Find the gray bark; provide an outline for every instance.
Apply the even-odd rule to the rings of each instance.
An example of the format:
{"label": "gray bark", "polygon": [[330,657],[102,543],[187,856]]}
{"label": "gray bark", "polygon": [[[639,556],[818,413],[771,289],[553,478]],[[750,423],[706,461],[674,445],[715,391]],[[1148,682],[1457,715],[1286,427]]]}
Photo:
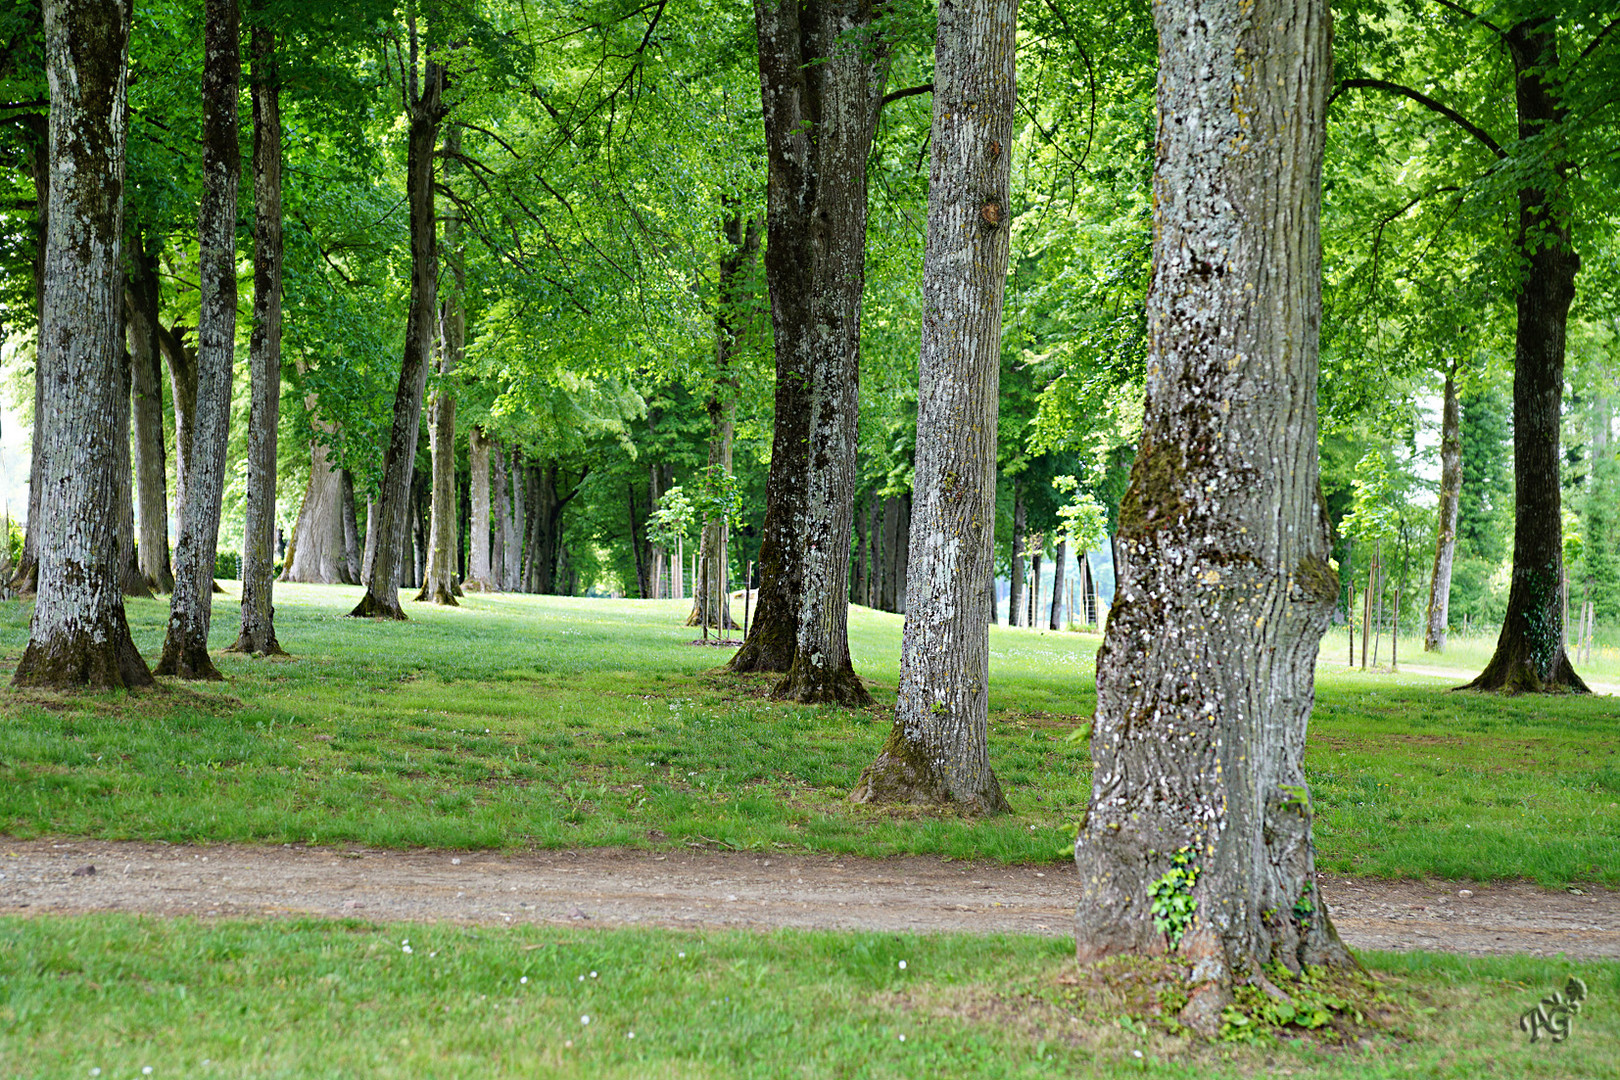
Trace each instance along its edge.
{"label": "gray bark", "polygon": [[522,573],[524,530],[524,474],[521,464],[521,454],[516,450],[512,450],[503,469],[507,496],[503,506],[503,523],[506,539],[503,566],[502,588],[507,591],[521,591],[524,585]]}
{"label": "gray bark", "polygon": [[468,572],[464,587],[467,591],[488,592],[497,590],[492,568],[490,537],[491,503],[491,441],[480,426],[473,426],[469,433],[470,510]]}
{"label": "gray bark", "polygon": [[1003,290],[1009,256],[1007,197],[1014,114],[1017,0],[964,0],[941,6],[937,38],[927,236],[924,260],[917,436],[900,682],[892,731],[879,757],[864,773],[853,796],[856,801],[919,802],[954,806],[971,813],[998,813],[1009,809],[988,760],[988,584],[994,577],[996,434]]}
{"label": "gray bark", "polygon": [[251,0],[255,21],[251,29],[255,225],[254,248],[254,319],[250,339],[251,398],[248,424],[247,471],[244,499],[244,542],[242,559],[241,626],[232,650],[253,655],[283,654],[274,629],[273,587],[275,554],[277,455],[281,385],[282,251],[281,136],[279,85],[274,30],[267,23],[266,0]]}
{"label": "gray bark", "polygon": [[129,16],[122,0],[47,0],[44,6],[45,58],[50,87],[49,140],[49,213],[44,256],[44,288],[38,344],[39,383],[50,388],[34,421],[39,465],[31,477],[40,494],[37,516],[28,523],[37,534],[37,597],[27,645],[14,674],[15,686],[92,689],[146,686],[154,681],[130,639],[118,574],[116,485],[129,479],[117,475],[120,406],[121,253]]}
{"label": "gray bark", "polygon": [[1053,568],[1053,583],[1050,607],[1049,629],[1055,631],[1063,629],[1064,578],[1066,573],[1067,549],[1067,538],[1060,535],[1058,541]]}
{"label": "gray bark", "polygon": [[895,496],[887,496],[883,501],[882,537],[883,541],[879,565],[880,585],[877,607],[882,611],[893,612],[897,611],[897,573],[898,559],[897,554],[900,542],[900,499]]}
{"label": "gray bark", "polygon": [[1026,521],[1021,478],[1014,478],[1011,566],[1009,580],[1009,626],[1020,626],[1027,625],[1025,618],[1025,585],[1026,563],[1024,550]]}
{"label": "gray bark", "polygon": [[[777,359],[776,418],[761,551],[759,604],[747,640],[729,665],[732,671],[785,671],[774,693],[794,700],[863,702],[868,699],[848,660],[847,581],[855,465],[857,389],[867,213],[866,169],[889,66],[889,46],[876,22],[881,8],[869,0],[754,0],[768,168],[767,272]],[[801,665],[797,653],[812,650]]]}
{"label": "gray bark", "polygon": [[1459,399],[1455,383],[1456,365],[1454,361],[1444,383],[1440,450],[1441,456],[1436,549],[1426,621],[1424,651],[1441,652],[1445,648],[1449,622],[1449,594],[1456,543],[1458,511],[1462,479]]}
{"label": "gray bark", "polygon": [[183,490],[184,512],[175,555],[176,580],[163,652],[155,673],[194,679],[221,679],[208,653],[214,569],[228,439],[237,306],[235,251],[235,219],[240,162],[237,112],[240,80],[239,15],[236,0],[205,0],[203,95],[203,193],[199,211],[199,282],[201,289],[198,333],[196,419],[191,441],[192,453]]}
{"label": "gray bark", "polygon": [[[1316,404],[1320,263],[1319,205],[1331,20],[1322,0],[1165,0],[1154,8],[1160,46],[1158,154],[1154,183],[1154,269],[1146,308],[1150,334],[1143,432],[1118,523],[1124,565],[1099,660],[1092,797],[1075,846],[1082,892],[1075,922],[1079,956],[1171,952],[1189,964],[1189,1002],[1180,1019],[1205,1034],[1217,1032],[1234,983],[1261,975],[1262,964],[1349,966],[1353,962],[1333,931],[1317,886],[1303,758],[1317,649],[1339,595],[1318,479]],[[1173,943],[1153,922],[1150,892],[1180,856],[1196,871],[1193,918]]]}
{"label": "gray bark", "polygon": [[426,380],[431,363],[437,298],[438,262],[434,189],[434,157],[439,127],[445,114],[443,94],[447,72],[433,56],[427,57],[419,87],[415,67],[419,45],[414,21],[410,27],[410,88],[408,105],[407,186],[411,243],[411,285],[403,361],[395,396],[393,422],[384,461],[384,473],[376,522],[377,550],[365,595],[350,615],[404,620],[406,616],[399,602],[403,563],[410,559],[410,513],[413,501],[412,481]]}
{"label": "gray bark", "polygon": [[491,493],[493,525],[493,539],[491,555],[491,573],[498,589],[508,590],[513,587],[509,566],[509,560],[518,543],[517,535],[511,524],[512,512],[507,455],[498,441],[492,444],[491,464],[492,476]]}
{"label": "gray bark", "polygon": [[281,577],[282,581],[331,584],[345,581],[346,559],[344,528],[342,517],[343,493],[341,472],[330,465],[326,440],[334,429],[329,423],[318,420],[310,448],[310,472]]}
{"label": "gray bark", "polygon": [[356,500],[352,473],[346,469],[340,471],[341,495],[341,523],[343,532],[344,554],[340,579],[344,584],[360,584],[364,579],[361,572],[361,553],[356,512]]}
{"label": "gray bark", "polygon": [[117,441],[118,459],[116,467],[118,508],[118,557],[121,579],[121,588],[126,597],[155,598],[142,573],[136,549],[134,504],[131,482],[131,404],[130,395],[131,359],[127,351],[121,349],[119,397],[120,419]]}
{"label": "gray bark", "polygon": [[361,581],[367,581],[371,578],[376,556],[378,504],[375,495],[369,495],[367,501],[367,526],[361,570]]}
{"label": "gray bark", "polygon": [[[443,217],[445,262],[451,274],[439,312],[440,345],[438,372],[442,380],[437,384],[430,404],[431,521],[422,586],[416,600],[455,607],[456,580],[455,537],[457,518],[455,471],[455,396],[448,379],[458,366],[465,349],[465,317],[462,300],[466,282],[461,247],[461,219],[453,207]],[[446,133],[445,154],[452,158],[460,152],[460,129],[452,124]]]}
{"label": "gray bark", "polygon": [[141,568],[150,585],[159,592],[172,592],[174,582],[169,548],[166,458],[163,428],[162,378],[158,326],[159,305],[156,252],[139,250],[128,256],[134,268],[126,280],[125,300],[128,319],[126,335],[131,355],[134,445],[139,531],[140,535],[139,554]]}

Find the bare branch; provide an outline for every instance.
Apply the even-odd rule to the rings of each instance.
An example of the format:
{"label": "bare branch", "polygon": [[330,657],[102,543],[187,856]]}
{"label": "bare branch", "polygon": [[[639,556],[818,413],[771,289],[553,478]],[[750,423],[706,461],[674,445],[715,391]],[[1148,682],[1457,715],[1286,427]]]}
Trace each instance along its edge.
{"label": "bare branch", "polygon": [[1482,144],[1499,159],[1507,159],[1507,153],[1490,134],[1455,110],[1433,98],[1414,89],[1390,81],[1377,79],[1358,78],[1343,80],[1329,97],[1329,106],[1343,90],[1359,88],[1377,89],[1406,97],[1438,114],[1447,118]]}

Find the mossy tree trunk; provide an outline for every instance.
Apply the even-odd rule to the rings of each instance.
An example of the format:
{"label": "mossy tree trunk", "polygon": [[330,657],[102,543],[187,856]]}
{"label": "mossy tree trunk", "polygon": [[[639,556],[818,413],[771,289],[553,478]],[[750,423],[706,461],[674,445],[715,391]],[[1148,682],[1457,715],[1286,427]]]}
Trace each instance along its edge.
{"label": "mossy tree trunk", "polygon": [[917,435],[899,691],[891,733],[877,760],[864,772],[852,797],[857,801],[944,804],[972,813],[999,813],[1009,809],[989,762],[987,741],[988,675],[988,582],[993,580],[1002,302],[1010,249],[1008,191],[1014,115],[1017,0],[965,0],[941,6],[935,57],[928,222],[924,260]]}
{"label": "mossy tree trunk", "polygon": [[124,187],[124,153],[129,15],[123,0],[48,0],[44,7],[45,55],[51,90],[49,133],[50,181],[38,357],[41,384],[53,388],[34,422],[39,464],[30,480],[40,491],[38,515],[29,525],[37,534],[37,596],[28,643],[14,673],[13,685],[68,689],[146,686],[154,681],[128,634],[117,562],[117,484],[128,484],[128,475],[117,476],[120,411],[127,416],[127,401],[120,404],[122,278],[120,265]]}
{"label": "mossy tree trunk", "polygon": [[175,557],[176,579],[167,631],[156,673],[190,679],[221,679],[208,653],[214,571],[229,433],[237,308],[235,225],[240,164],[237,111],[240,79],[239,12],[236,0],[206,0],[204,9],[203,130],[203,190],[198,223],[200,304],[198,332],[196,414],[186,479],[183,488],[184,510]]}
{"label": "mossy tree trunk", "polygon": [[[754,0],[768,169],[766,273],[777,352],[776,420],[761,549],[759,604],[746,641],[729,665],[732,671],[788,672],[776,691],[800,701],[864,696],[849,664],[845,634],[848,562],[856,442],[856,394],[867,213],[866,167],[888,69],[888,50],[874,28],[879,8],[868,0]],[[799,650],[808,644],[814,654],[796,669]]]}
{"label": "mossy tree trunk", "polygon": [[254,319],[250,337],[251,401],[249,410],[240,630],[231,650],[260,656],[283,654],[274,627],[273,585],[275,556],[277,453],[281,392],[282,226],[280,89],[274,28],[269,24],[265,0],[251,0],[251,89],[253,121],[253,168],[255,211],[254,256]]}
{"label": "mossy tree trunk", "polygon": [[[1099,659],[1092,796],[1075,845],[1081,892],[1075,925],[1082,960],[1120,953],[1172,953],[1189,965],[1190,999],[1180,1018],[1201,1033],[1215,1033],[1237,982],[1263,979],[1264,964],[1342,966],[1354,963],[1331,926],[1317,886],[1303,759],[1317,649],[1339,595],[1318,475],[1316,404],[1320,265],[1319,206],[1331,21],[1324,0],[1163,0],[1155,9],[1160,51],[1153,274],[1146,308],[1150,333],[1143,432],[1118,523],[1124,566]],[[1161,904],[1173,932],[1155,926],[1154,890],[1195,905],[1185,920]]]}
{"label": "mossy tree trunk", "polygon": [[1572,245],[1570,216],[1564,192],[1570,169],[1568,146],[1557,130],[1566,113],[1558,97],[1561,78],[1555,17],[1550,13],[1512,25],[1503,36],[1514,64],[1519,140],[1546,139],[1551,159],[1545,171],[1519,190],[1517,248],[1524,262],[1516,300],[1517,316],[1513,389],[1515,524],[1511,582],[1506,613],[1494,656],[1469,689],[1505,692],[1590,692],[1572,666],[1565,647],[1564,586],[1559,448],[1567,321],[1580,260]]}
{"label": "mossy tree trunk", "polygon": [[[445,114],[444,95],[447,71],[429,51],[419,79],[413,68],[409,77],[406,181],[411,253],[411,283],[403,359],[396,392],[377,515],[367,526],[378,535],[365,595],[350,616],[402,620],[406,617],[399,600],[403,561],[409,558],[414,467],[426,381],[431,363],[438,297],[438,257],[434,189],[434,161],[439,129]],[[414,19],[408,26],[411,62],[414,66],[420,47]]]}

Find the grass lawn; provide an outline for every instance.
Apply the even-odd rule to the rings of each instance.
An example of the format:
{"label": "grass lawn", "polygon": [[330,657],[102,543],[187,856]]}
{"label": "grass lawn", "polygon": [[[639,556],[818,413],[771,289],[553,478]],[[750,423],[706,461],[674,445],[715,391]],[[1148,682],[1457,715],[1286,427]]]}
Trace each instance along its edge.
{"label": "grass lawn", "polygon": [[378,926],[353,921],[205,922],[105,915],[85,918],[0,919],[0,1075],[23,1077],[532,1077],[870,1077],[1235,1076],[1594,1078],[1620,1076],[1620,963],[1581,964],[1590,995],[1567,1043],[1531,1043],[1516,1027],[1518,1016],[1567,979],[1570,966],[1556,961],[1364,955],[1390,995],[1380,1031],[1354,1047],[1271,1036],[1249,1043],[1198,1045],[1144,1015],[1140,999],[1103,997],[1078,989],[1070,944],[1038,938],[569,929],[540,927]]}
{"label": "grass lawn", "polygon": [[[982,822],[852,806],[846,796],[886,735],[898,663],[900,617],[856,609],[850,619],[855,667],[870,680],[879,706],[863,712],[773,704],[762,680],[740,681],[711,672],[729,653],[692,646],[683,603],[512,596],[471,597],[457,610],[410,604],[408,624],[345,620],[359,589],[284,585],[277,588],[278,633],[294,658],[264,661],[219,654],[227,683],[75,698],[0,691],[0,833],[185,841],[348,842],[384,846],[500,847],[665,846],[687,843],[864,854],[923,853],[1024,862],[1058,859],[1090,792],[1087,745],[1069,738],[1093,712],[1095,635],[992,629],[992,761],[1016,813]],[[1306,766],[1315,792],[1320,865],[1341,873],[1620,882],[1620,707],[1613,698],[1513,700],[1452,693],[1432,677],[1346,674],[1324,661]],[[128,608],[137,645],[150,657],[159,650],[167,605],[134,600]],[[0,604],[0,676],[26,643],[28,605]],[[215,647],[235,636],[235,597],[216,595]]]}

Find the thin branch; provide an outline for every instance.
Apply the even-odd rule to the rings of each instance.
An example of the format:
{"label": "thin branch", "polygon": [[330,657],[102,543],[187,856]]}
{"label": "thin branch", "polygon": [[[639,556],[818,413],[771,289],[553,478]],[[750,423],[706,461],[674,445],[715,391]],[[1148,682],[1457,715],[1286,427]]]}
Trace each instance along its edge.
{"label": "thin branch", "polygon": [[1594,38],[1582,52],[1576,61],[1576,65],[1583,61],[1594,51],[1610,32],[1620,26],[1620,19],[1616,19],[1604,27]]}
{"label": "thin branch", "polygon": [[934,83],[927,83],[890,92],[883,97],[878,105],[880,109],[890,103],[905,98],[933,92]]}
{"label": "thin branch", "polygon": [[1473,12],[1450,0],[1436,0],[1440,5],[1461,15],[1470,21],[1477,22],[1502,37],[1506,37],[1505,31]]}
{"label": "thin branch", "polygon": [[1379,89],[1405,97],[1450,120],[1481,143],[1499,159],[1506,159],[1508,155],[1498,142],[1487,132],[1455,110],[1433,98],[1414,89],[1387,80],[1359,78],[1343,80],[1329,97],[1329,105],[1343,90],[1359,88]]}

